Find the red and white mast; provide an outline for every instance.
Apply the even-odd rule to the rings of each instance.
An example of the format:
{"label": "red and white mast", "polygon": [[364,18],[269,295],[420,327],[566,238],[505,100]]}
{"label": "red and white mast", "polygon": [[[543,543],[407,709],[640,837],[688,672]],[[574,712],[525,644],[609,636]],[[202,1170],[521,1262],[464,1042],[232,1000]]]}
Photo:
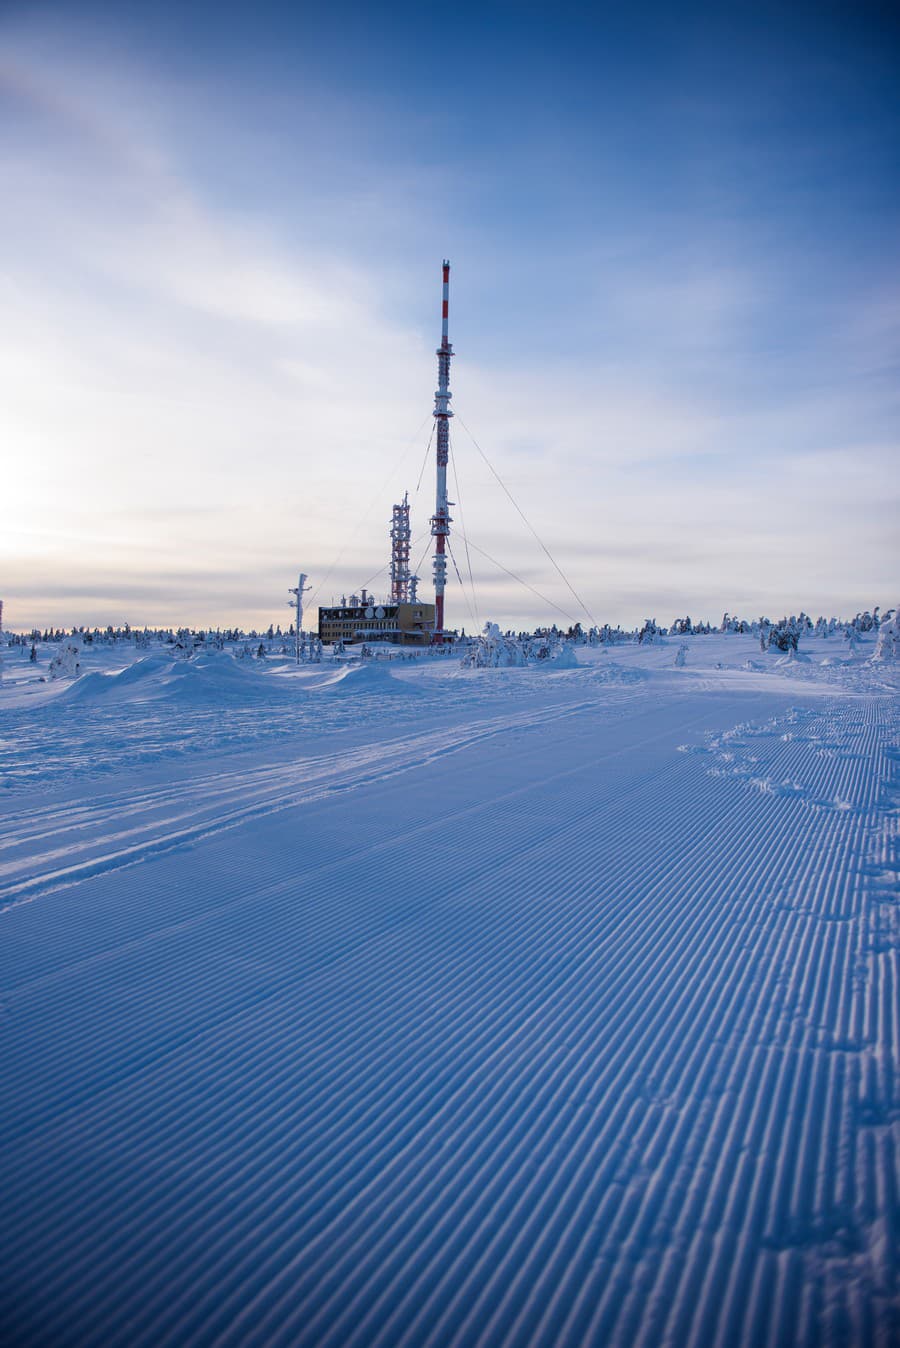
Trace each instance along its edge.
{"label": "red and white mast", "polygon": [[435,615],[434,642],[442,641],[444,632],[444,596],[446,576],[446,542],[450,532],[449,504],[447,494],[447,469],[449,457],[449,419],[453,414],[448,407],[451,397],[449,386],[452,349],[448,339],[449,261],[445,259],[443,265],[442,334],[441,344],[436,353],[438,357],[438,388],[435,395],[436,441],[436,509],[431,521],[432,535],[436,540],[433,563],[435,598]]}

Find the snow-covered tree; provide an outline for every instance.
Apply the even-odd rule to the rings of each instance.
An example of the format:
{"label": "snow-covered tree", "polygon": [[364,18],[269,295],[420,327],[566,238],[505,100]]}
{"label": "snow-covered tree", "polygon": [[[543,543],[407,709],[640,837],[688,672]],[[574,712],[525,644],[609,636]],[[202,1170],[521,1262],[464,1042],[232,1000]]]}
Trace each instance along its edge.
{"label": "snow-covered tree", "polygon": [[591,628],[589,641],[591,645],[612,645],[626,640],[627,636],[620,627],[611,628],[609,624],[604,624],[599,628]]}
{"label": "snow-covered tree", "polygon": [[194,647],[194,637],[192,631],[188,628],[179,628],[174,640],[174,654],[179,658],[187,660],[193,655]]}
{"label": "snow-covered tree", "polygon": [[879,626],[875,650],[871,660],[880,662],[900,660],[900,604],[881,618]]}
{"label": "snow-covered tree", "polygon": [[81,644],[77,637],[67,639],[61,646],[57,654],[50,662],[48,671],[51,679],[68,678],[74,678],[78,676],[81,668],[80,664]]}
{"label": "snow-covered tree", "polygon": [[491,668],[521,666],[527,661],[525,651],[516,638],[503,636],[497,623],[486,622],[481,636],[473,642],[462,661],[463,667],[474,668]]}
{"label": "snow-covered tree", "polygon": [[770,627],[767,635],[766,646],[770,649],[774,649],[784,652],[797,652],[801,627],[797,618],[792,615],[790,618],[784,618],[778,623]]}
{"label": "snow-covered tree", "polygon": [[660,639],[663,634],[661,630],[657,625],[655,619],[647,618],[638,635],[638,643],[644,645],[653,643]]}

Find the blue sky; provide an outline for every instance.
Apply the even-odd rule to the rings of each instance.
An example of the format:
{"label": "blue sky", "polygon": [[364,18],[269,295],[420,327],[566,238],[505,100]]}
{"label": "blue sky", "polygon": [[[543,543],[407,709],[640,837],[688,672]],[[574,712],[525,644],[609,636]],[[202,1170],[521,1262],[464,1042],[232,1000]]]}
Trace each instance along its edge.
{"label": "blue sky", "polygon": [[[442,257],[450,256],[456,456],[466,534],[571,615],[584,617],[485,468],[460,424],[468,425],[596,618],[632,624],[647,615],[836,611],[896,602],[898,369],[900,342],[900,120],[896,108],[900,27],[889,6],[746,6],[404,5],[116,5],[33,4],[0,8],[0,294],[6,316],[0,365],[0,429],[8,470],[1,580],[8,622],[278,622],[287,585],[302,566],[325,601],[368,580],[384,562],[391,502],[416,486],[430,424]],[[524,624],[560,615],[473,552],[477,604],[453,589],[447,612],[468,629],[487,618]],[[427,470],[413,509],[414,534],[427,529],[432,481]]]}

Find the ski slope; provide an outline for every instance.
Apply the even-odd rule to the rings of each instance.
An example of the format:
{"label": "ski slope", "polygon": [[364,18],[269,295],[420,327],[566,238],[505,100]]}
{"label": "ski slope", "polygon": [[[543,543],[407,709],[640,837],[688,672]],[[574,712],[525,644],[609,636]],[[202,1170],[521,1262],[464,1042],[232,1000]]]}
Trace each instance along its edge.
{"label": "ski slope", "polygon": [[0,1295],[5,1342],[33,1345],[626,1345],[887,1344],[900,1338],[897,1054],[900,1041],[900,681],[866,649],[837,660],[826,643],[807,643],[809,662],[764,657],[749,637],[688,637],[685,668],[673,667],[680,642],[578,652],[578,669],[464,670],[450,661],[249,670],[222,656],[193,667],[162,660],[102,664],[68,686],[37,685],[10,665],[0,696],[3,1190]]}

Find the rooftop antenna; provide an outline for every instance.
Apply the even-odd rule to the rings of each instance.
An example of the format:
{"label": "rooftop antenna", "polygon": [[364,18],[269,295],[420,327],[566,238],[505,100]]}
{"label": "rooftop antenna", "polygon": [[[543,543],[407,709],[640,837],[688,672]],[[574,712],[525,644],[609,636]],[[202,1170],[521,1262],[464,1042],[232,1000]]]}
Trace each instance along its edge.
{"label": "rooftop antenna", "polygon": [[289,593],[296,598],[288,602],[288,606],[294,608],[296,612],[295,623],[295,654],[296,662],[299,666],[301,659],[301,637],[303,610],[303,603],[302,599],[303,593],[310,589],[305,583],[308,578],[306,573],[299,573],[298,586],[289,588]]}
{"label": "rooftop antenna", "polygon": [[435,598],[435,620],[433,642],[442,642],[444,632],[444,596],[446,577],[446,545],[450,530],[449,504],[447,494],[447,468],[449,457],[449,419],[453,414],[450,410],[450,362],[453,352],[448,339],[448,320],[450,263],[446,258],[443,262],[442,332],[441,344],[436,353],[438,357],[438,388],[435,395],[434,416],[436,420],[436,507],[431,522],[431,532],[436,541],[433,563]]}

